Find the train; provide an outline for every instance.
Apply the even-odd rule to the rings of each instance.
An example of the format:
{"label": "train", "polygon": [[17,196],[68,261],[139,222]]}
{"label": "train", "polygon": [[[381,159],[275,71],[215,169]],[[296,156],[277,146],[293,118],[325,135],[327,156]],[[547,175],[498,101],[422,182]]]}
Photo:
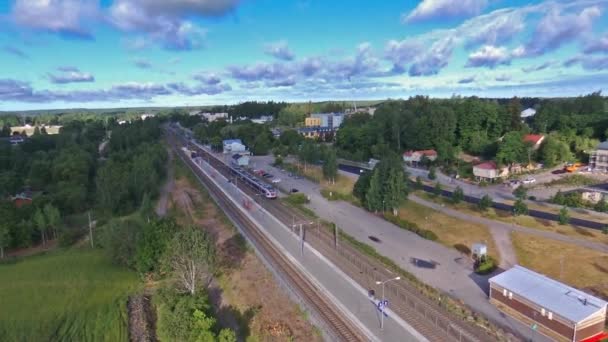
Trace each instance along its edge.
{"label": "train", "polygon": [[277,199],[277,190],[270,185],[264,183],[240,168],[229,166],[228,167],[231,173],[237,177],[258,192],[262,194],[269,199]]}

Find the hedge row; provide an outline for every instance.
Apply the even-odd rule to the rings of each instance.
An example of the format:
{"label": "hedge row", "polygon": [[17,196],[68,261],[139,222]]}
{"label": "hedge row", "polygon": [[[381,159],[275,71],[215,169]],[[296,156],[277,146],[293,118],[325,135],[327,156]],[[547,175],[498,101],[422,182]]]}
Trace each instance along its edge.
{"label": "hedge row", "polygon": [[433,241],[437,241],[438,237],[433,231],[426,229],[421,228],[415,223],[404,220],[397,216],[395,216],[389,213],[384,213],[384,218],[390,222],[402,228],[410,231],[418,235],[423,238]]}

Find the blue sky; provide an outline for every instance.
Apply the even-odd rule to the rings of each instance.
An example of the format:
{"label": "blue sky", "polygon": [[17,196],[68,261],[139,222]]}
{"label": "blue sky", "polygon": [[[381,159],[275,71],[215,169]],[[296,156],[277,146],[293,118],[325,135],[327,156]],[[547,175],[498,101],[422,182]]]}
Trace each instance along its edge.
{"label": "blue sky", "polygon": [[534,96],[574,96],[608,88],[608,0],[533,1],[511,0],[413,0],[407,1],[313,0],[10,0],[0,2],[0,110],[18,110],[48,108],[156,106],[227,104],[251,100],[302,101],[401,98],[419,94],[440,97],[475,95],[487,97]]}

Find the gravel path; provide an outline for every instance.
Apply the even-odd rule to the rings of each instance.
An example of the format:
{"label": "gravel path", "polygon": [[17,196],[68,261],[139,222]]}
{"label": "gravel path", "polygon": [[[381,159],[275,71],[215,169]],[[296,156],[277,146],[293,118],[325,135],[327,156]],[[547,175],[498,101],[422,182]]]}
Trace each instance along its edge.
{"label": "gravel path", "polygon": [[167,180],[163,187],[162,187],[160,195],[155,211],[158,216],[163,217],[166,215],[167,211],[169,195],[173,190],[175,186],[173,163],[173,153],[171,149],[167,147],[168,159],[168,163]]}

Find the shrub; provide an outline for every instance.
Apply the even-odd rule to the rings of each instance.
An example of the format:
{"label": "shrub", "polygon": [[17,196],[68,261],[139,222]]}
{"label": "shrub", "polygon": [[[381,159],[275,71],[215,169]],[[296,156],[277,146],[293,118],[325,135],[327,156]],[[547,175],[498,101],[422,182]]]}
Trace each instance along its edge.
{"label": "shrub", "polygon": [[522,199],[518,199],[515,203],[513,208],[513,212],[514,216],[525,215],[529,214],[528,213],[528,208],[526,204]]}
{"label": "shrub", "polygon": [[451,199],[452,201],[452,202],[456,204],[461,202],[464,198],[464,194],[463,189],[459,186],[453,191]]}
{"label": "shrub", "polygon": [[602,233],[604,234],[608,234],[608,226],[604,226],[602,229]]}
{"label": "shrub", "polygon": [[419,176],[417,176],[415,182],[415,187],[417,190],[421,190],[423,187],[422,178]]}
{"label": "shrub", "polygon": [[536,199],[536,196],[529,196],[528,199],[532,201],[536,201],[537,197]]}
{"label": "shrub", "polygon": [[429,230],[420,228],[418,225],[412,222],[404,220],[397,216],[388,213],[384,213],[384,218],[388,221],[402,228],[410,231],[416,234],[421,237],[433,241],[437,241],[438,237],[434,232]]}
{"label": "shrub", "polygon": [[484,260],[480,262],[478,262],[475,268],[475,273],[482,275],[484,275],[492,273],[497,267],[496,261],[490,256],[486,256]]}
{"label": "shrub", "polygon": [[428,177],[431,180],[435,180],[436,178],[436,168],[433,166],[431,166],[429,170]]}
{"label": "shrub", "polygon": [[294,194],[290,194],[287,198],[287,202],[293,205],[302,205],[308,203],[309,201],[306,195],[302,193],[298,193]]}
{"label": "shrub", "polygon": [[569,223],[570,217],[568,212],[567,207],[562,207],[559,212],[558,220],[561,225],[565,225]]}
{"label": "shrub", "polygon": [[492,200],[490,196],[486,194],[486,195],[483,196],[478,203],[478,208],[483,211],[484,211],[488,210],[491,206],[492,204]]}
{"label": "shrub", "polygon": [[435,185],[433,192],[434,195],[437,196],[441,195],[443,190],[441,184],[442,183],[437,182]]}
{"label": "shrub", "polygon": [[69,228],[65,228],[61,229],[59,235],[59,240],[58,242],[60,247],[68,247],[72,245],[78,241],[86,232],[85,231],[81,229]]}

